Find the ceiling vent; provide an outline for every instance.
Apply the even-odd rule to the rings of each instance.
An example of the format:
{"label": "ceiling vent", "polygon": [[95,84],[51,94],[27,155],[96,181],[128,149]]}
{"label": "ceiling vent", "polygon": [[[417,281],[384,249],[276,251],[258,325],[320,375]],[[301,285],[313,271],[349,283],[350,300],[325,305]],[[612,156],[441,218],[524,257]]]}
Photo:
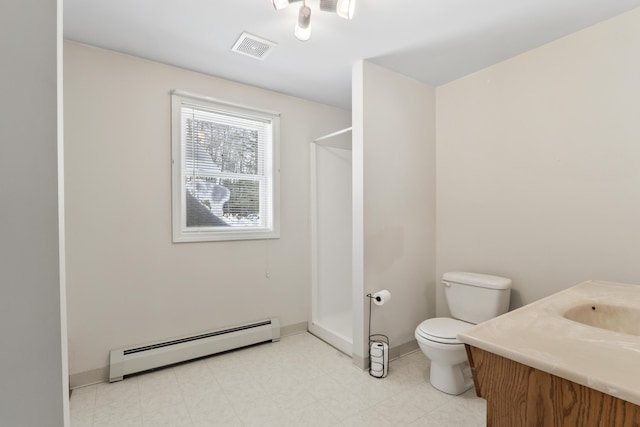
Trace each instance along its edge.
{"label": "ceiling vent", "polygon": [[245,32],[243,32],[231,50],[233,51],[256,59],[263,60],[267,57],[272,50],[277,44],[273,42]]}

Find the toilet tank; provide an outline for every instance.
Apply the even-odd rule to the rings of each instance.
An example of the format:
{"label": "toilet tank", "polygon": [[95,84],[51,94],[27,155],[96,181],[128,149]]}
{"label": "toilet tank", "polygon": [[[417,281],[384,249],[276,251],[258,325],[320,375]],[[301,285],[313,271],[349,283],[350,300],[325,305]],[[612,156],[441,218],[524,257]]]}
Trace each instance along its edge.
{"label": "toilet tank", "polygon": [[470,323],[477,324],[508,312],[510,300],[511,279],[475,273],[461,272],[450,272],[443,275],[442,282],[444,286],[446,300],[452,317]]}

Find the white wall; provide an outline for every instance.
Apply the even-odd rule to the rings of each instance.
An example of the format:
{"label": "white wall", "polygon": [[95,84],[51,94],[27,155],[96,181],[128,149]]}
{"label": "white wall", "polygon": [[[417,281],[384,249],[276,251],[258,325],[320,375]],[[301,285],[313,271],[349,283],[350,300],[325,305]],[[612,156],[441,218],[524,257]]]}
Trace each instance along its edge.
{"label": "white wall", "polygon": [[0,89],[3,101],[0,108],[0,264],[0,426],[64,426],[67,398],[65,394],[64,361],[62,345],[60,269],[58,223],[58,120],[57,113],[58,81],[58,42],[61,30],[58,20],[58,2],[41,0],[3,2],[0,17],[0,51],[3,55]]}
{"label": "white wall", "polygon": [[351,150],[316,144],[315,151],[315,184],[316,245],[315,249],[317,265],[315,299],[316,309],[314,321],[346,338],[352,343],[353,326],[351,234],[352,218],[351,206],[352,196],[351,188],[352,160]]}
{"label": "white wall", "polygon": [[[103,378],[109,350],[275,316],[286,326],[307,323],[310,303],[309,140],[350,125],[350,112],[339,109],[109,51],[65,42],[65,157],[70,365],[71,374],[86,373],[85,378]],[[181,89],[233,102],[281,112],[281,238],[275,240],[172,244],[171,239],[170,94],[171,89]],[[258,63],[247,57],[247,66],[258,67]]]}
{"label": "white wall", "polygon": [[[640,143],[640,8],[632,11],[461,79],[437,88],[437,277],[448,270],[468,270],[511,277],[514,281],[513,307],[528,303],[587,279],[640,283]],[[445,315],[447,311],[439,288],[438,312]]]}
{"label": "white wall", "polygon": [[354,214],[359,224],[354,224],[354,241],[362,235],[362,246],[354,251],[363,251],[361,257],[354,253],[354,271],[354,284],[357,291],[355,297],[365,306],[361,316],[364,328],[362,343],[365,347],[360,348],[354,335],[354,355],[362,357],[366,356],[368,299],[364,295],[385,288],[392,293],[392,301],[381,307],[374,306],[372,317],[372,333],[388,334],[392,348],[414,342],[414,329],[421,321],[435,315],[435,92],[433,88],[364,60],[354,67],[353,100]]}

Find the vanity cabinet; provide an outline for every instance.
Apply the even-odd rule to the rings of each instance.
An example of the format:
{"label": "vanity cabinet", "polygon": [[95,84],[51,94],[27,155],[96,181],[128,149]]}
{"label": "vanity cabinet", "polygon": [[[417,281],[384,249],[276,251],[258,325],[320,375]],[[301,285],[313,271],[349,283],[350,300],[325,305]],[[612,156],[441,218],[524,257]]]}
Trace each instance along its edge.
{"label": "vanity cabinet", "polygon": [[[470,345],[466,344],[467,353],[473,375],[477,395],[487,400],[487,427],[518,427],[522,426],[551,427],[640,427],[640,407],[634,404],[594,389],[573,382]],[[640,390],[640,361],[638,369],[628,374],[635,377]]]}

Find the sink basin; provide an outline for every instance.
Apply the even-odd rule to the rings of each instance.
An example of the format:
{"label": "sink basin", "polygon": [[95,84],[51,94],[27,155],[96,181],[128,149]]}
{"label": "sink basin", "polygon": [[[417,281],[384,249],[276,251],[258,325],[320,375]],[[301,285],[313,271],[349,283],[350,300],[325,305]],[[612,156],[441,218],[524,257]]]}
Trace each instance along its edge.
{"label": "sink basin", "polygon": [[640,336],[640,309],[636,308],[622,306],[595,303],[591,304],[585,304],[574,307],[566,311],[563,316],[567,319],[590,326],[616,332]]}
{"label": "sink basin", "polygon": [[[458,334],[458,339],[468,345],[598,391],[602,393],[640,406],[640,390],[638,378],[638,370],[640,366],[640,284],[627,284],[592,280],[584,282],[531,303],[498,317],[486,321]],[[585,396],[580,389],[574,388],[575,398],[579,400]],[[575,421],[570,425],[594,425],[594,423]],[[575,407],[570,411],[577,417],[582,417],[581,412]],[[607,425],[607,413],[599,424]]]}

